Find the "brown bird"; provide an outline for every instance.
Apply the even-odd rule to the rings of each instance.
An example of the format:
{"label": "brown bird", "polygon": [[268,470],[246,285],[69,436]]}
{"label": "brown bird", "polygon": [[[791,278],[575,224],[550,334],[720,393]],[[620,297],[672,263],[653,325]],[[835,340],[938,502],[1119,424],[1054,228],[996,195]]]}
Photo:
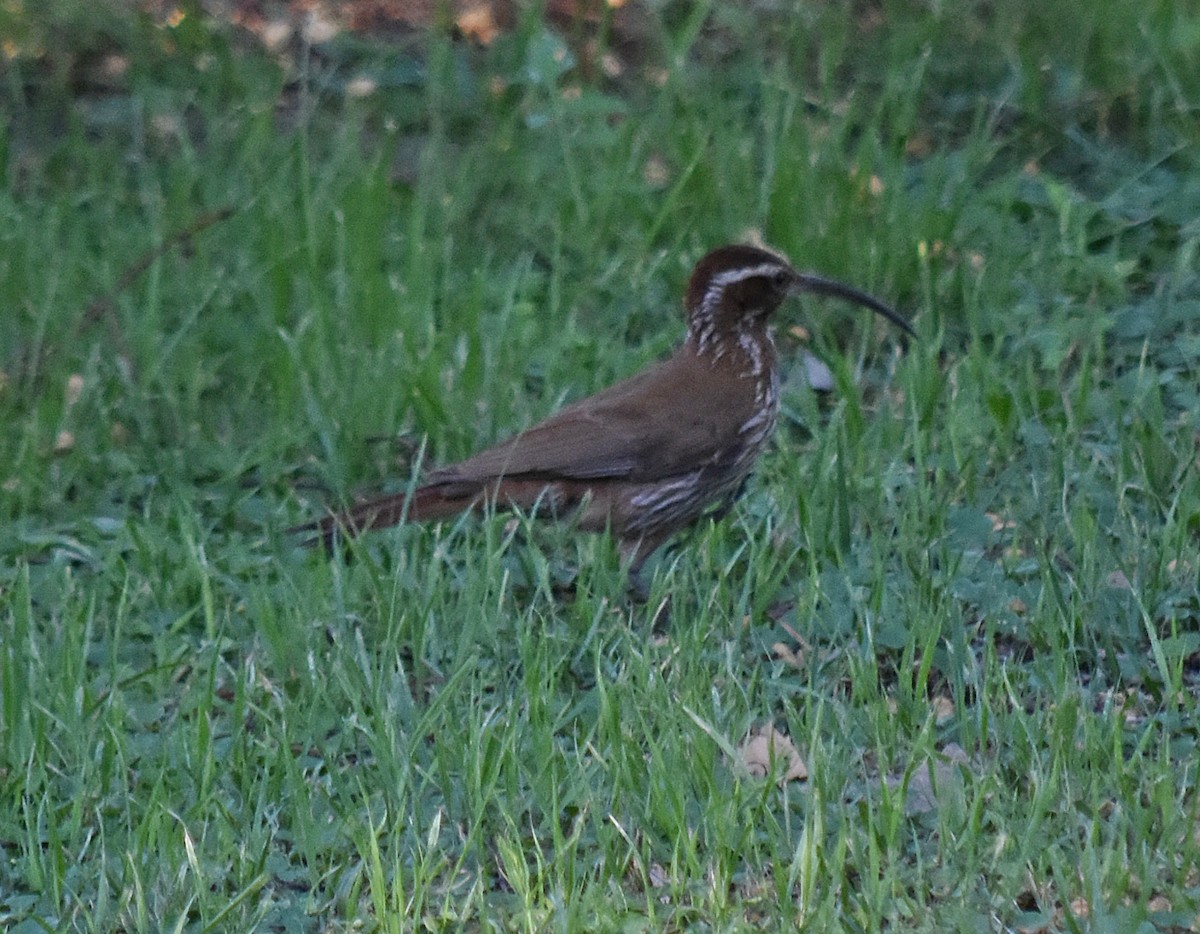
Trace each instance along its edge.
{"label": "brown bird", "polygon": [[404,522],[437,520],[488,507],[534,510],[551,517],[572,517],[579,528],[590,531],[612,529],[635,589],[644,589],[638,574],[645,560],[670,537],[711,510],[726,509],[736,497],[775,427],[778,409],[778,355],[768,320],[788,295],[806,292],[837,296],[870,308],[913,336],[912,328],[895,311],[866,293],[836,281],[795,270],[783,256],[756,246],[732,245],[714,249],[696,264],[685,293],[687,338],[669,358],[598,393],[569,405],[540,423],[461,462],[432,471],[415,491],[376,498],[290,530],[311,535],[306,543],[330,545],[340,532],[353,533]]}

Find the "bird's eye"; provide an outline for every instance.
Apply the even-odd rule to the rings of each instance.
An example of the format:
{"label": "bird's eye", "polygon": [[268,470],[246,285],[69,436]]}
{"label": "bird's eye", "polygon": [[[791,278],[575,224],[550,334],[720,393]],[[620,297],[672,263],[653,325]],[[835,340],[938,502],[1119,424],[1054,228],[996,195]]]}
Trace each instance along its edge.
{"label": "bird's eye", "polygon": [[781,287],[787,284],[790,278],[787,272],[783,270],[779,270],[771,275],[771,280],[774,285]]}

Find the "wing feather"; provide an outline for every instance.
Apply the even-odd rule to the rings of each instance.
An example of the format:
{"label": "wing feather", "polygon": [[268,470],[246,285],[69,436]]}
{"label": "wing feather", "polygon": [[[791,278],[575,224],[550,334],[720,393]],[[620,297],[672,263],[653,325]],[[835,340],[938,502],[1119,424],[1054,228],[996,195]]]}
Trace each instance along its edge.
{"label": "wing feather", "polygon": [[745,399],[744,380],[716,368],[697,381],[695,367],[708,364],[685,351],[658,365],[564,409],[544,421],[461,462],[438,470],[427,477],[430,483],[481,482],[502,477],[546,480],[565,479],[575,480],[624,479],[644,483],[676,475],[730,456],[731,438],[736,446],[737,428],[751,413],[753,399]]}

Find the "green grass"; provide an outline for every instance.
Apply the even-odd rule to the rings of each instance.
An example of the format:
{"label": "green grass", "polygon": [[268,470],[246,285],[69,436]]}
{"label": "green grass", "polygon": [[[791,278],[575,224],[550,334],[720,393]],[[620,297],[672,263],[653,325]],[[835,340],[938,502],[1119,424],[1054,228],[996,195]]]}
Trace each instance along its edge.
{"label": "green grass", "polygon": [[[7,930],[445,930],[1200,931],[1197,714],[1200,679],[1200,26],[1192,2],[1053,3],[805,5],[773,15],[730,4],[652,4],[651,78],[634,66],[617,84],[581,81],[559,39],[531,15],[485,51],[427,36],[389,50],[344,41],[288,72],[194,14],[172,28],[71,3],[54,14],[2,13],[16,55],[0,66],[0,522],[0,926]],[[922,339],[914,344],[831,301],[792,303],[780,320],[787,382],[779,436],[733,514],[684,536],[650,565],[651,603],[630,605],[612,541],[499,517],[366,536],[348,564],[294,548],[280,530],[362,490],[403,487],[422,462],[455,459],[663,355],[682,334],[679,295],[692,261],[752,228],[807,267],[869,289],[911,315]],[[748,730],[770,722],[793,739],[811,774],[785,786],[747,776],[735,755]],[[225,206],[234,214],[163,254],[96,317],[86,309],[157,243]],[[80,94],[70,64],[116,46],[131,64],[114,91]],[[828,396],[808,390],[792,325],[802,322],[836,378]],[[376,95],[351,101],[338,89],[360,71],[380,79]],[[670,624],[654,629],[654,609],[670,597]]]}

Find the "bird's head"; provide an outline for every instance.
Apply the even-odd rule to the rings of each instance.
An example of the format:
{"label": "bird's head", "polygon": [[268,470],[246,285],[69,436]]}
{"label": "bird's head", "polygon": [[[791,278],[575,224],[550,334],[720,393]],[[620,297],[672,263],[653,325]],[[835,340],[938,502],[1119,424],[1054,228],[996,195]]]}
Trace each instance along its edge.
{"label": "bird's head", "polygon": [[797,271],[785,257],[768,249],[746,245],[730,245],[714,249],[699,261],[692,272],[685,295],[689,333],[702,349],[717,342],[738,338],[750,329],[762,327],[770,316],[789,295],[809,292],[840,297],[873,310],[909,334],[915,336],[910,325],[891,308],[868,294],[832,279]]}

